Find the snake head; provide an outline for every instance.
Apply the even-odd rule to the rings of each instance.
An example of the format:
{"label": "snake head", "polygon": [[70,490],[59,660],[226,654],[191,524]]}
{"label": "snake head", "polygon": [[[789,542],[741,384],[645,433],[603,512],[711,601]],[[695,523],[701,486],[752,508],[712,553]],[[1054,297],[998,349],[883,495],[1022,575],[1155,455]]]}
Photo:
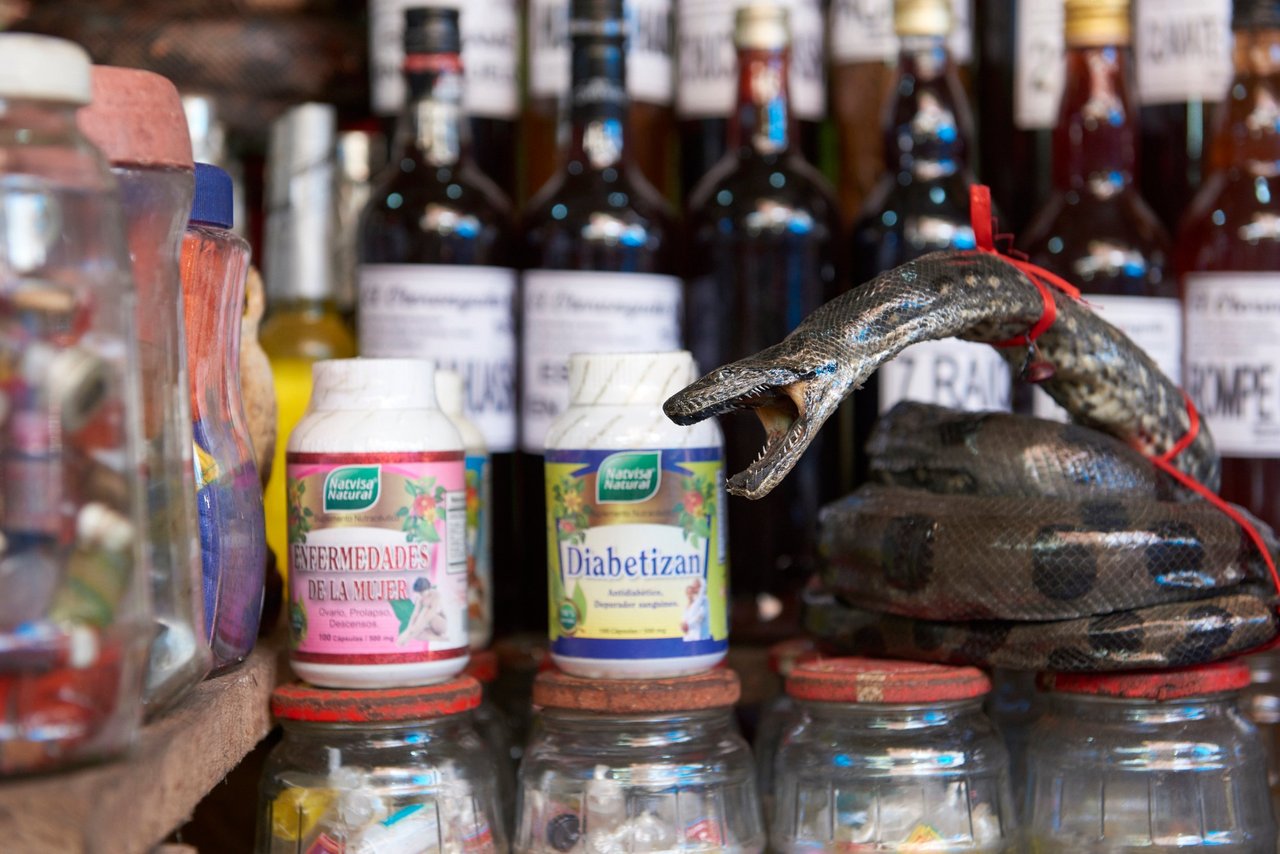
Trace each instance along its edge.
{"label": "snake head", "polygon": [[834,412],[846,393],[847,385],[840,377],[835,360],[816,367],[802,367],[794,364],[794,358],[771,358],[771,350],[714,370],[670,398],[664,405],[664,411],[676,424],[689,425],[720,414],[749,409],[753,409],[765,428],[766,442],[758,458],[745,470],[730,478],[726,486],[730,493],[753,499],[763,498],[791,471],[828,417]]}

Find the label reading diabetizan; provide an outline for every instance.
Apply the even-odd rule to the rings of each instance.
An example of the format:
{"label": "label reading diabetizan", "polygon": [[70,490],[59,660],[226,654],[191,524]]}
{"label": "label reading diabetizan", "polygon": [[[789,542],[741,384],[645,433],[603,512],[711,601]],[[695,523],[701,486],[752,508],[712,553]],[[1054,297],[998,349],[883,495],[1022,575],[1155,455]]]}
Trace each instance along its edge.
{"label": "label reading diabetizan", "polygon": [[674,658],[723,652],[727,647],[727,566],[724,517],[725,507],[723,456],[719,448],[618,451],[598,450],[553,450],[546,453],[550,633],[553,653],[566,656],[597,659]]}
{"label": "label reading diabetizan", "polygon": [[287,455],[289,546],[290,621],[292,655],[298,660],[317,663],[360,664],[421,662],[465,655],[468,647],[467,622],[466,514],[462,452],[317,454],[292,452]]}

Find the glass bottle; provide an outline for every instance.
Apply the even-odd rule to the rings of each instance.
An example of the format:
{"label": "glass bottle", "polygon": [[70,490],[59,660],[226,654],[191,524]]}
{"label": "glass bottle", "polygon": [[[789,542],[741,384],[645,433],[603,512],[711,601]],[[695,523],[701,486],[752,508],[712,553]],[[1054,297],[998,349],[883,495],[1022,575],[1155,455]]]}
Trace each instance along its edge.
{"label": "glass bottle", "polygon": [[388,156],[386,139],[381,132],[369,127],[354,127],[339,129],[336,142],[337,202],[337,229],[333,253],[336,280],[334,294],[335,307],[350,331],[355,331],[358,296],[359,246],[359,219],[372,194],[374,178],[385,169]]}
{"label": "glass bottle", "polygon": [[483,433],[491,458],[495,535],[493,557],[498,590],[517,586],[515,573],[534,575],[518,561],[523,547],[514,540],[508,521],[516,514],[514,456],[517,432],[516,373],[516,242],[511,204],[494,183],[477,168],[472,157],[467,123],[462,121],[460,45],[457,10],[443,8],[407,9],[404,39],[408,99],[399,124],[390,165],[377,182],[361,221],[358,318],[360,351],[363,356],[423,358],[464,377],[466,415]]}
{"label": "glass bottle", "polygon": [[127,749],[139,724],[145,662],[156,629],[150,611],[145,543],[144,442],[134,299],[123,213],[106,161],[77,129],[76,110],[91,101],[90,61],[81,47],[59,39],[23,34],[0,34],[0,210],[0,455],[0,697],[0,776],[36,772],[110,756]]}
{"label": "glass bottle", "polygon": [[[778,341],[842,286],[835,243],[841,232],[838,204],[827,182],[804,159],[796,146],[789,96],[790,45],[787,10],[778,5],[748,4],[737,11],[735,29],[739,71],[738,101],[729,126],[730,149],[689,196],[686,324],[697,362],[703,371],[750,355]],[[813,524],[819,509],[820,451],[808,454],[775,492],[760,501],[730,500],[729,553],[734,556],[733,595],[746,619],[736,621],[731,630],[739,637],[756,623],[752,605],[762,593],[775,596],[787,606],[813,569]],[[755,418],[725,419],[726,471],[741,471],[757,457],[762,439]],[[768,628],[784,632],[788,627],[775,619]]]}
{"label": "glass bottle", "polygon": [[1275,203],[1280,194],[1280,127],[1275,120],[1275,105],[1280,98],[1280,3],[1237,0],[1233,11],[1235,76],[1212,138],[1214,172],[1200,190],[1186,216],[1176,242],[1175,261],[1183,293],[1185,318],[1184,385],[1212,432],[1222,459],[1222,496],[1244,506],[1274,528],[1280,524],[1280,385],[1275,378],[1280,328],[1275,321],[1280,312],[1280,224]]}
{"label": "glass bottle", "polygon": [[522,279],[521,522],[520,582],[497,585],[495,621],[509,630],[546,630],[544,440],[551,423],[569,404],[568,356],[576,352],[661,352],[680,348],[683,288],[676,272],[675,237],[670,209],[631,159],[623,0],[573,0],[570,29],[573,48],[571,135],[562,168],[528,205],[525,216]]}
{"label": "glass bottle", "polygon": [[232,184],[229,174],[216,167],[197,162],[193,205],[182,248],[181,269],[195,448],[196,482],[202,556],[204,616],[216,672],[238,663],[251,652],[258,629],[263,600],[266,548],[262,493],[240,392],[240,323],[249,259],[249,244],[232,232]]}
{"label": "glass bottle", "polygon": [[336,240],[334,154],[336,111],[331,105],[312,103],[291,107],[271,126],[267,165],[267,200],[264,266],[267,312],[258,339],[270,360],[277,404],[277,438],[270,478],[264,494],[267,540],[287,585],[288,535],[285,463],[286,440],[302,416],[311,394],[313,362],[356,356],[355,339],[338,312],[335,297],[337,270],[330,250]]}
{"label": "glass bottle", "polygon": [[147,674],[146,705],[152,716],[173,704],[204,678],[211,665],[199,589],[201,573],[197,511],[191,497],[195,491],[181,286],[178,264],[181,240],[190,209],[194,183],[190,138],[179,95],[173,84],[159,75],[139,70],[96,66],[92,71],[93,103],[78,114],[79,128],[108,158],[120,191],[137,295],[135,306],[139,361],[141,365],[148,530],[144,541],[156,627]]}
{"label": "glass bottle", "polygon": [[[1171,269],[1171,248],[1168,235],[1135,186],[1139,163],[1136,113],[1131,95],[1131,69],[1129,0],[1067,0],[1065,8],[1066,83],[1054,139],[1053,192],[1019,239],[1030,260],[1078,286],[1099,315],[1132,338],[1173,381],[1181,381],[1181,310]],[[1065,419],[1065,414],[1042,390],[1034,390],[1034,413],[1040,417]]]}
{"label": "glass bottle", "polygon": [[1241,714],[1237,704],[1239,690],[1249,684],[1249,669],[1240,661],[1151,674],[1047,674],[1044,678],[1048,691],[1045,712],[1032,726],[1028,742],[1024,819],[1030,849],[1040,852],[1116,852],[1206,850],[1273,854],[1276,846],[1276,831],[1267,784],[1265,755],[1256,728]]}
{"label": "glass bottle", "polygon": [[518,130],[520,103],[517,70],[519,39],[519,14],[516,0],[369,0],[369,46],[372,106],[375,113],[386,118],[389,125],[402,111],[408,95],[403,74],[405,11],[413,6],[459,9],[464,82],[462,100],[471,140],[471,151],[475,165],[499,186],[507,198],[513,198],[517,190]]}
{"label": "glass bottle", "polygon": [[480,684],[467,675],[436,685],[387,691],[317,689],[299,682],[276,689],[272,697],[272,713],[283,724],[283,737],[268,757],[260,784],[256,854],[390,854],[394,852],[461,851],[491,854],[508,851],[497,782],[498,764],[474,727],[473,713],[481,698]]}
{"label": "glass bottle", "polygon": [[[627,121],[632,131],[631,153],[642,174],[655,187],[664,192],[672,183],[674,74],[672,45],[674,37],[671,0],[629,0],[625,5],[627,34],[627,94],[630,99]],[[570,0],[528,0],[528,100],[524,114],[524,146],[527,155],[523,198],[527,200],[539,192],[564,164],[561,158],[569,132],[571,67]]]}

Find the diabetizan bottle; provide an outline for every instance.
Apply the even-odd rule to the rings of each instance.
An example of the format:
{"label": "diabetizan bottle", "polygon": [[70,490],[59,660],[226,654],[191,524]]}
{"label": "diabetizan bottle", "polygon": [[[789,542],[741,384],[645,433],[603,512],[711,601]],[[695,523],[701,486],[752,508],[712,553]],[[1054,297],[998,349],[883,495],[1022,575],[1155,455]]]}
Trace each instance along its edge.
{"label": "diabetizan bottle", "polygon": [[721,431],[713,419],[690,427],[677,427],[662,413],[661,404],[696,377],[692,354],[679,351],[649,354],[572,355],[569,362],[570,408],[557,418],[548,432],[545,452],[551,655],[557,667],[573,675],[591,678],[659,678],[697,673],[714,667],[727,654],[727,559],[726,549],[724,471]]}
{"label": "diabetizan bottle", "polygon": [[437,408],[432,363],[414,359],[348,359],[317,362],[313,368],[313,392],[307,411],[290,437],[287,449],[291,666],[299,677],[319,687],[376,688],[418,685],[444,680],[464,670],[468,660],[464,455],[462,439],[448,417]]}

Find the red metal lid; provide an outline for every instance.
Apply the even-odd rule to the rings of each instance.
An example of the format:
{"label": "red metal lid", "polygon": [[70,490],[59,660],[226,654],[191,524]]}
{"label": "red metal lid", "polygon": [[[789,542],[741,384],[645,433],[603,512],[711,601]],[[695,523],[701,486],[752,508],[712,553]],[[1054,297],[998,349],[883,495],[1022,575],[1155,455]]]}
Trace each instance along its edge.
{"label": "red metal lid", "polygon": [[169,80],[157,74],[143,70],[94,65],[91,72],[92,102],[77,113],[77,122],[80,129],[114,166],[131,166],[147,168],[194,169],[191,140],[185,115],[178,92]]}
{"label": "red metal lid", "polygon": [[273,692],[271,702],[272,712],[278,719],[322,723],[365,723],[425,720],[469,711],[480,705],[481,685],[472,677],[464,675],[451,680],[433,685],[379,690],[341,690],[318,688],[299,682],[281,686]]}
{"label": "red metal lid", "polygon": [[607,680],[574,677],[556,670],[547,670],[538,674],[533,687],[534,706],[614,714],[659,713],[702,710],[733,706],[741,696],[738,675],[730,669],[723,668],[696,675],[661,679]]}
{"label": "red metal lid", "polygon": [[1046,690],[1064,693],[1162,701],[1240,690],[1250,684],[1251,677],[1248,665],[1238,660],[1165,671],[1110,673],[1043,673],[1040,678],[1040,686]]}
{"label": "red metal lid", "polygon": [[488,684],[496,680],[499,672],[499,665],[497,653],[490,649],[470,653],[469,663],[464,672],[477,680],[482,684]]}
{"label": "red metal lid", "polygon": [[989,679],[975,667],[960,667],[903,661],[850,657],[825,659],[799,664],[788,679],[786,685],[787,693],[798,699],[822,702],[906,704],[951,701],[980,697],[990,690]]}
{"label": "red metal lid", "polygon": [[770,670],[774,673],[784,678],[788,677],[796,665],[821,658],[821,653],[815,641],[806,637],[798,637],[776,643],[769,648],[768,655],[768,662]]}

